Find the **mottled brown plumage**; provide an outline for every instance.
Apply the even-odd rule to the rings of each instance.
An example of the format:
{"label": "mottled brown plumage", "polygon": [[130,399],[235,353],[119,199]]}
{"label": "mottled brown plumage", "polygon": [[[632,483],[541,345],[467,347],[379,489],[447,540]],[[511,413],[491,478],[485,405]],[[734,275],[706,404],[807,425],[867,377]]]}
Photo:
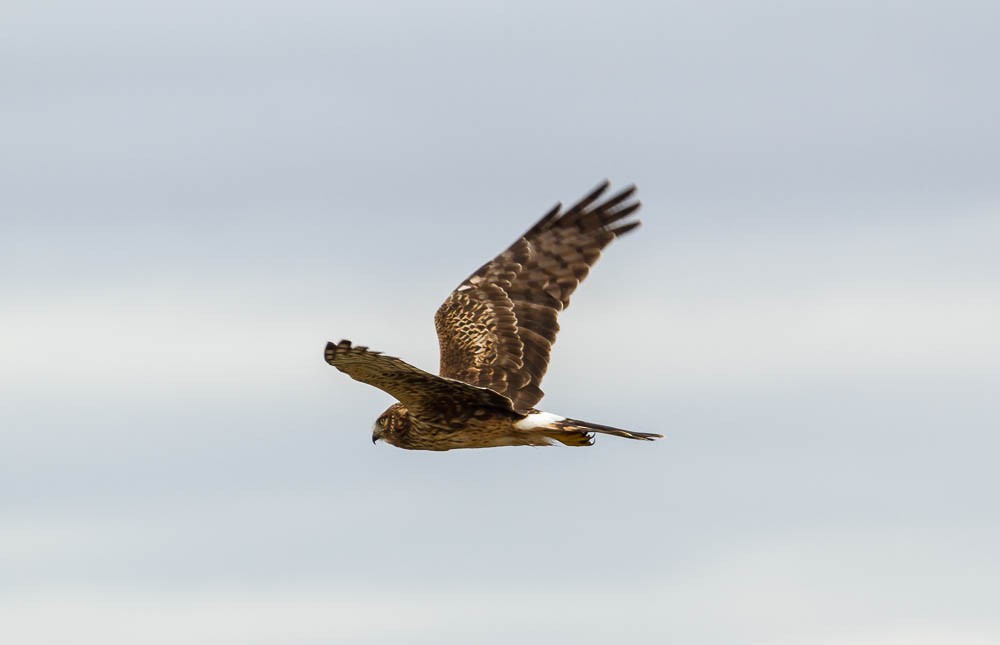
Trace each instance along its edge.
{"label": "mottled brown plumage", "polygon": [[540,412],[534,408],[543,395],[540,386],[559,327],[557,316],[610,241],[640,225],[625,219],[640,208],[633,185],[602,201],[609,184],[605,181],[565,212],[558,203],[513,244],[462,282],[441,306],[434,317],[441,351],[440,376],[431,375],[396,358],[351,345],[349,341],[327,344],[325,360],[353,378],[382,389],[399,400],[379,417],[373,430],[373,442],[379,439],[403,448],[431,450],[518,445],[592,445],[593,432],[649,441],[662,435],[634,432]]}
{"label": "mottled brown plumage", "polygon": [[631,199],[637,189],[632,185],[603,202],[597,201],[610,185],[604,182],[566,212],[558,204],[507,249],[463,281],[436,312],[435,320],[441,352],[440,375],[489,388],[508,396],[518,410],[530,410],[543,396],[540,384],[548,366],[550,352],[559,328],[556,315],[568,306],[572,294],[611,240],[640,226],[638,221],[621,221],[639,209],[640,203]]}

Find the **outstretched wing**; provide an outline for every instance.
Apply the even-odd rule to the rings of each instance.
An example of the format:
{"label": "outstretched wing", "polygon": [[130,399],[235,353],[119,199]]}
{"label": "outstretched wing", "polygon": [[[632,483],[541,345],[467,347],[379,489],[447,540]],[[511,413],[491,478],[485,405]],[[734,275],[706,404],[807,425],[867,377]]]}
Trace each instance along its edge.
{"label": "outstretched wing", "polygon": [[352,378],[385,391],[400,401],[413,413],[427,421],[451,419],[462,416],[462,411],[471,407],[482,406],[513,410],[510,399],[496,392],[459,381],[430,374],[399,359],[376,352],[362,346],[352,346],[350,341],[342,340],[336,344],[329,342],[325,350],[326,361]]}
{"label": "outstretched wing", "polygon": [[534,407],[543,396],[540,384],[547,369],[551,349],[559,329],[556,315],[569,305],[571,295],[612,240],[638,226],[639,220],[623,221],[640,208],[633,185],[602,201],[601,197],[611,185],[606,180],[565,212],[559,203],[507,249],[463,281],[436,312],[435,321],[441,354],[440,372],[443,376],[494,390],[510,398],[516,410],[523,411]]}

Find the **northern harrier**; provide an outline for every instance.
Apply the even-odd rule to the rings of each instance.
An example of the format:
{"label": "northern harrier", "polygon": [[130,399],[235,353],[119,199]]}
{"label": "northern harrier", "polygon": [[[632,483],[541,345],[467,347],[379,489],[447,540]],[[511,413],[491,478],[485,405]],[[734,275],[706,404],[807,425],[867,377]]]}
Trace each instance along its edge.
{"label": "northern harrier", "polygon": [[435,322],[440,348],[440,376],[436,376],[401,361],[344,340],[326,345],[325,360],[347,375],[387,392],[398,400],[379,416],[373,428],[372,443],[380,439],[401,448],[436,451],[518,445],[545,445],[590,446],[596,433],[649,441],[663,435],[637,432],[566,418],[534,408],[543,396],[540,386],[559,327],[556,315],[569,305],[570,296],[611,241],[639,226],[640,221],[626,219],[640,208],[633,185],[602,201],[609,184],[607,180],[566,211],[557,204],[510,247],[465,279],[436,311]]}

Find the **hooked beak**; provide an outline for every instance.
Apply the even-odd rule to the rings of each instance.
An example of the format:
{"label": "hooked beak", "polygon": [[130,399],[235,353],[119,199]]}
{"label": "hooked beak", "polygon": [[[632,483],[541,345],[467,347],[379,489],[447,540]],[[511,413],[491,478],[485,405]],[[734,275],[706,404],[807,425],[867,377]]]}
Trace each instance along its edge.
{"label": "hooked beak", "polygon": [[377,423],[373,426],[372,437],[372,442],[374,446],[382,436],[382,432],[380,428]]}

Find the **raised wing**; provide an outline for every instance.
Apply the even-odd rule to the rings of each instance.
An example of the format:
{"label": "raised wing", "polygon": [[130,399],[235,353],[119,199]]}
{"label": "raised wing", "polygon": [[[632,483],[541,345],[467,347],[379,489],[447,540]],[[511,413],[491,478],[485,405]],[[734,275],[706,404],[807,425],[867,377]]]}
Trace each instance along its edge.
{"label": "raised wing", "polygon": [[408,410],[425,420],[446,419],[459,416],[461,411],[473,405],[512,410],[510,399],[496,392],[459,381],[430,374],[399,359],[376,352],[362,346],[352,346],[350,341],[342,340],[336,344],[329,342],[325,350],[325,358],[328,363],[356,380],[369,384],[390,394],[406,406]]}
{"label": "raised wing", "polygon": [[640,208],[634,184],[601,202],[610,184],[606,180],[565,212],[558,203],[513,244],[462,282],[437,311],[435,321],[441,353],[440,372],[443,376],[494,390],[510,398],[516,410],[523,411],[534,407],[543,396],[540,384],[548,366],[550,352],[558,331],[557,314],[569,305],[571,295],[612,240],[638,226],[639,220],[623,221]]}

